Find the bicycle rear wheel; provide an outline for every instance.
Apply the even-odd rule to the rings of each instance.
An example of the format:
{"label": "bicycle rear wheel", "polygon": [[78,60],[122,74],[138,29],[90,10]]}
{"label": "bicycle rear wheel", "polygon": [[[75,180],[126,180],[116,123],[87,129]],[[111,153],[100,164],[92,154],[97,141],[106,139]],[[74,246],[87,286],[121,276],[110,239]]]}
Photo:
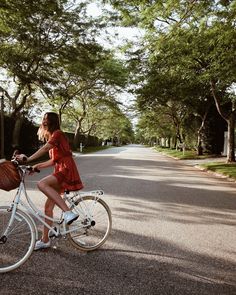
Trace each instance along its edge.
{"label": "bicycle rear wheel", "polygon": [[85,196],[75,201],[75,207],[73,208],[75,212],[79,213],[79,218],[70,225],[68,229],[72,231],[68,235],[69,240],[72,244],[74,246],[83,251],[91,251],[96,249],[103,245],[107,239],[111,230],[112,223],[111,212],[108,206],[102,199],[98,199],[93,196]]}
{"label": "bicycle rear wheel", "polygon": [[17,209],[13,222],[10,228],[6,234],[5,233],[6,229],[8,226],[12,213],[7,206],[1,206],[0,209],[0,273],[8,272],[13,270],[17,268],[23,264],[31,255],[34,248],[36,236],[36,230],[34,225],[29,217],[22,211]]}

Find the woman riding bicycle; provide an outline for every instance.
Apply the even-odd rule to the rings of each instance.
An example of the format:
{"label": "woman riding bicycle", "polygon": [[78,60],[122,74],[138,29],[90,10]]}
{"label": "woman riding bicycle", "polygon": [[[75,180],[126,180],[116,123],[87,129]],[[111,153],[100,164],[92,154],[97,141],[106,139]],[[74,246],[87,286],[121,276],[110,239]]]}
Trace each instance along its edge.
{"label": "woman riding bicycle", "polygon": [[[39,127],[38,134],[40,140],[46,141],[46,144],[28,158],[24,154],[16,156],[17,160],[27,162],[27,163],[35,160],[39,158],[49,151],[50,160],[39,163],[33,166],[34,169],[39,169],[54,166],[54,170],[53,174],[45,177],[38,182],[38,187],[48,198],[45,204],[45,214],[50,217],[53,217],[53,211],[55,204],[64,211],[64,219],[67,224],[70,224],[78,218],[78,214],[72,212],[62,198],[61,195],[65,190],[79,190],[83,188],[83,186],[75,163],[72,157],[72,153],[70,149],[69,143],[64,133],[60,129],[59,118],[57,114],[52,112],[47,112],[44,116],[41,126]],[[34,249],[37,250],[50,247],[50,240],[48,234],[48,228],[44,226],[43,234],[41,240],[37,241]],[[50,226],[52,222],[46,219],[45,220]]]}

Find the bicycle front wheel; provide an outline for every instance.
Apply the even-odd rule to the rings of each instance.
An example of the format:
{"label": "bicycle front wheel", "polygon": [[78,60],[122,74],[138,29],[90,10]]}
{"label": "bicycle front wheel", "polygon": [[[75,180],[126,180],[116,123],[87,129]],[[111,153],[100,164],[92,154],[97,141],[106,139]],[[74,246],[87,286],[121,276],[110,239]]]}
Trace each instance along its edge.
{"label": "bicycle front wheel", "polygon": [[68,235],[69,240],[72,244],[74,246],[83,251],[91,251],[96,249],[103,245],[107,239],[111,230],[112,223],[111,212],[108,206],[104,201],[93,196],[85,196],[75,201],[75,207],[73,208],[75,212],[79,213],[79,218],[75,221],[69,226],[69,230],[71,231]]}
{"label": "bicycle front wheel", "polygon": [[11,218],[12,213],[9,209],[9,207],[1,206],[0,209],[0,273],[8,272],[13,270],[17,268],[23,264],[30,256],[34,248],[35,243],[36,235],[35,227],[29,216],[22,211],[17,209],[12,223],[9,228],[9,222]]}

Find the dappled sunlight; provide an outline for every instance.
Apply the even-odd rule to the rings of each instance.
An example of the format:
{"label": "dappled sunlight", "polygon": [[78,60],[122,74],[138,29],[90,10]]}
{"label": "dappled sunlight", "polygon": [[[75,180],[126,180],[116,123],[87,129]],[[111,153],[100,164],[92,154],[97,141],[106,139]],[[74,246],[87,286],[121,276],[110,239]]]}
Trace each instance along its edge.
{"label": "dappled sunlight", "polygon": [[220,284],[225,283],[225,280],[219,279],[221,278],[217,279],[212,278],[206,274],[205,276],[192,274],[186,272],[178,271],[174,271],[170,273],[173,273],[175,275],[179,276],[179,277],[184,279],[185,280],[190,280],[194,282],[194,281],[199,282],[205,282],[211,284],[216,284],[214,283]]}
{"label": "dappled sunlight", "polygon": [[[187,178],[184,174],[178,173],[170,174],[168,171],[160,173],[159,171],[152,172],[151,174],[149,169],[137,168],[138,167],[132,168],[126,167],[122,172],[120,169],[120,173],[116,173],[112,174],[112,178],[124,179],[128,180],[129,179],[137,180],[154,181],[156,186],[160,185],[163,182],[167,183],[166,185],[173,187],[184,188],[189,189],[187,188],[202,190],[216,191],[223,192],[227,189],[228,192],[235,194],[236,186],[233,182],[231,188],[229,183],[222,179],[213,178],[209,180],[204,175],[200,175],[201,179],[196,182],[196,175],[189,174]],[[110,175],[101,172],[98,177],[111,177]],[[183,177],[180,181],[181,175]]]}
{"label": "dappled sunlight", "polygon": [[[219,191],[220,191],[224,192],[226,187],[222,186],[209,186],[209,183],[206,184],[202,183],[196,183],[189,181],[185,181],[187,182],[179,183],[181,182],[177,183],[170,184],[170,186],[186,188],[190,188],[202,190]],[[235,188],[228,188],[228,186],[227,185],[227,189],[232,192],[235,193]]]}
{"label": "dappled sunlight", "polygon": [[193,216],[198,216],[201,218],[207,216],[212,220],[223,220],[221,219],[227,220],[227,218],[235,221],[236,223],[236,217],[235,210],[231,210],[213,209],[208,209],[197,206],[190,205],[186,205],[175,203],[169,204],[171,203],[162,203],[161,206],[163,211],[167,212],[166,213],[170,212],[175,214],[175,213],[183,215],[187,217],[188,216],[195,217]]}
{"label": "dappled sunlight", "polygon": [[[236,263],[234,236],[235,232],[236,220],[235,210],[231,209],[226,210],[183,204],[164,202],[146,201],[140,199],[124,198],[116,196],[111,196],[111,201],[114,222],[113,224],[112,243],[114,248],[131,250],[135,248],[142,258],[149,256],[150,259],[165,262],[177,267],[179,272],[179,267],[184,267],[184,273],[192,272],[195,276],[203,275],[205,279],[215,278],[216,268],[219,276],[217,279],[223,282],[225,277],[230,278],[228,283],[235,279],[234,274]],[[226,276],[223,270],[224,265],[234,265]],[[219,266],[217,261],[222,259],[225,262]],[[211,263],[216,264],[211,270]],[[218,269],[222,266],[222,274]],[[148,252],[143,254],[144,248]],[[203,265],[206,271],[202,272]],[[125,255],[132,255],[128,253]]]}
{"label": "dappled sunlight", "polygon": [[[51,288],[64,288],[70,285],[70,292],[75,294],[78,290],[93,294],[94,290],[99,294],[105,294],[112,290],[122,290],[123,294],[174,294],[175,290],[180,294],[218,294],[222,295],[236,294],[236,280],[235,276],[236,262],[235,239],[236,213],[236,203],[235,184],[227,182],[223,179],[212,177],[199,170],[165,158],[156,154],[145,154],[148,149],[139,148],[140,154],[135,156],[131,148],[128,156],[124,149],[112,153],[91,155],[78,157],[79,167],[86,191],[94,189],[103,189],[106,194],[102,197],[111,209],[113,222],[111,234],[105,244],[96,251],[88,253],[79,252],[73,248],[63,238],[56,249],[51,248],[43,252],[35,252],[23,267],[14,272],[15,279],[21,278],[25,273],[24,290],[28,290],[32,284],[32,277],[39,278],[34,284],[34,290],[48,290],[48,273],[50,273],[50,282]],[[29,189],[28,194],[37,200],[41,199],[41,195],[36,188],[36,182],[42,175],[35,175],[27,184]],[[2,284],[6,283],[10,276],[6,275],[2,279]],[[97,282],[101,282],[99,292],[97,292]],[[60,269],[60,272],[54,272],[55,269]]]}
{"label": "dappled sunlight", "polygon": [[[112,290],[120,290],[122,294],[129,294],[130,290],[132,294],[173,294],[173,285],[178,286],[177,290],[179,294],[229,294],[234,294],[236,284],[235,279],[235,271],[236,263],[223,258],[216,257],[213,252],[210,255],[198,253],[185,248],[186,247],[179,247],[177,243],[160,238],[142,237],[142,233],[136,234],[114,229],[110,238],[104,246],[100,250],[86,254],[77,251],[63,244],[56,250],[52,249],[43,252],[35,252],[25,266],[24,270],[20,269],[13,273],[1,277],[3,286],[13,275],[15,281],[24,275],[25,279],[23,289],[25,291],[29,290],[47,290],[49,282],[52,289],[55,287],[58,293],[58,287],[61,292],[70,285],[70,292],[74,293],[79,290],[82,292],[86,289],[87,293],[93,294],[95,289],[97,294],[107,294],[108,287],[112,295]],[[34,283],[33,289],[32,288],[32,278],[38,278]],[[99,286],[99,292],[97,292],[97,282],[102,282]],[[59,272],[51,271],[56,268],[61,270]]]}
{"label": "dappled sunlight", "polygon": [[[129,206],[128,200],[116,199],[113,203],[112,207],[113,207],[115,217],[130,220],[144,221],[152,223],[153,222],[162,221],[185,224],[190,224],[217,225],[223,225],[236,226],[236,215],[234,209],[222,210],[224,209],[218,209],[204,208],[200,206],[189,205],[183,204],[173,203],[153,202],[149,202],[148,206],[140,202],[135,204],[131,201]],[[118,211],[119,215],[115,216]]]}
{"label": "dappled sunlight", "polygon": [[[224,192],[225,191],[235,194],[236,188],[236,184],[227,182],[228,181],[223,178],[211,176],[200,170],[194,167],[187,166],[175,160],[160,156],[158,153],[152,151],[151,156],[147,153],[144,157],[143,152],[144,151],[150,152],[150,149],[140,149],[143,153],[137,154],[132,152],[132,148],[129,153],[128,151],[121,152],[117,158],[113,155],[106,158],[102,152],[97,159],[97,153],[92,155],[86,159],[85,157],[80,158],[83,165],[83,160],[87,161],[88,160],[93,161],[94,165],[87,175],[81,177],[85,180],[85,185],[93,186],[94,178],[100,178],[96,183],[101,187],[103,187],[103,183],[109,178],[115,182],[127,182],[131,180],[130,186],[135,180],[143,182],[145,181],[149,182],[149,188],[145,190],[148,191],[151,185],[154,186],[157,192],[159,191],[158,186],[163,184],[167,187],[171,187],[181,189],[195,189],[199,190]],[[102,160],[107,166],[99,170],[100,166],[96,166],[96,163],[101,163]]]}

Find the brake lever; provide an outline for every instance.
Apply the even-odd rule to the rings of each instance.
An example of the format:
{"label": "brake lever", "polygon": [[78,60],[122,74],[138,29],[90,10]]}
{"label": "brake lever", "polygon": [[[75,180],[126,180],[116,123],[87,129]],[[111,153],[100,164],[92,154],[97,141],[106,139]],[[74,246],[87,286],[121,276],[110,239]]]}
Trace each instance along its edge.
{"label": "brake lever", "polygon": [[28,166],[27,169],[28,171],[33,172],[40,173],[40,170],[37,168],[33,168],[32,166]]}
{"label": "brake lever", "polygon": [[11,160],[11,161],[16,167],[20,165],[19,161],[16,160],[16,158],[12,159]]}

